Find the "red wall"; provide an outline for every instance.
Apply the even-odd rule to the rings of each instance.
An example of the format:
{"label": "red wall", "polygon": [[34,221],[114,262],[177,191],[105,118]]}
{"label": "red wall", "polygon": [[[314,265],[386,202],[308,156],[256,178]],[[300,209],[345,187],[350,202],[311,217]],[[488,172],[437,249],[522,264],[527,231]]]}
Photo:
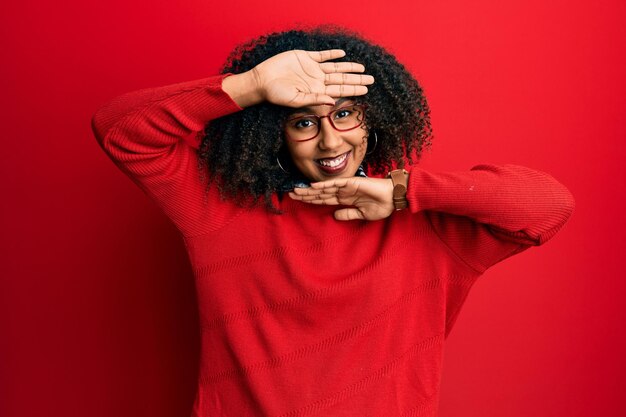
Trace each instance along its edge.
{"label": "red wall", "polygon": [[118,94],[135,89],[200,78],[214,73],[236,42],[295,23],[337,23],[356,29],[395,52],[424,85],[432,106],[435,142],[422,164],[431,169],[465,169],[482,162],[522,164],[551,173],[571,189],[577,200],[576,212],[563,231],[544,247],[530,250],[489,270],[475,287],[447,343],[440,410],[442,416],[624,416],[626,409],[623,401],[626,345],[623,304],[618,298],[626,289],[618,259],[624,256],[624,180],[626,85],[626,3],[619,1],[586,2],[574,0],[501,2],[484,0],[316,2],[276,1],[270,5],[247,1],[154,2],[145,0],[57,3],[29,0],[4,5],[0,20],[0,84],[3,134],[0,170],[2,177],[0,291],[0,415],[8,417],[187,416],[194,394],[198,348],[193,284],[181,239],[167,220],[102,153],[90,132],[90,116],[100,104]]}

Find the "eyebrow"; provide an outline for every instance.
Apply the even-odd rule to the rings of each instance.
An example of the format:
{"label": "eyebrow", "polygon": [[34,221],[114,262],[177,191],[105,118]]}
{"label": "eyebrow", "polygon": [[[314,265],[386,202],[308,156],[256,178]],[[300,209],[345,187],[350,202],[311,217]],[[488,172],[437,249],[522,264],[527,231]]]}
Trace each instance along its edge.
{"label": "eyebrow", "polygon": [[[310,107],[306,106],[307,107],[303,107],[295,109],[294,111],[289,114],[291,116],[297,114],[315,114],[314,110]],[[338,99],[332,107],[336,109],[337,108],[346,101],[349,100],[354,100],[353,98],[349,97],[343,97]]]}

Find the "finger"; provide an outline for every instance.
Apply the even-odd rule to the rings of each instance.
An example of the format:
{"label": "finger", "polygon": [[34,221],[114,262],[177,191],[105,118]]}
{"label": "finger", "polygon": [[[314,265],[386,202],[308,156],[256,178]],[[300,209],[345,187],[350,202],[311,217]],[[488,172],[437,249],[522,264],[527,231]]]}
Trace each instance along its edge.
{"label": "finger", "polygon": [[345,51],[340,49],[330,49],[332,50],[314,51],[306,51],[312,59],[318,62],[322,62],[333,59],[341,58],[346,55]]}
{"label": "finger", "polygon": [[327,193],[322,190],[312,190],[309,188],[304,189],[296,188],[289,193],[294,195],[294,197],[298,199],[307,199],[307,200],[323,198],[327,198],[334,195],[336,193]]}
{"label": "finger", "polygon": [[365,67],[361,64],[353,62],[337,62],[333,63],[324,63],[320,64],[320,67],[324,73],[361,73],[365,71]]}
{"label": "finger", "polygon": [[[330,195],[336,195],[339,191],[340,187],[332,186],[328,187],[325,187],[317,190],[313,190],[319,192],[315,195],[325,195],[323,194]],[[311,195],[313,195],[312,192]]]}
{"label": "finger", "polygon": [[320,194],[322,190],[313,190],[310,188],[295,188],[290,192],[298,196],[313,195]]}
{"label": "finger", "polygon": [[343,84],[344,85],[370,85],[374,83],[374,77],[370,75],[357,74],[335,73],[325,74],[325,84],[330,85],[334,84],[337,85]]}
{"label": "finger", "polygon": [[306,196],[299,195],[295,193],[292,191],[293,192],[289,192],[288,194],[291,199],[299,201],[303,201],[303,198]]}
{"label": "finger", "polygon": [[312,204],[319,205],[338,205],[340,204],[337,198],[335,197],[330,197],[332,198],[322,199],[302,200],[301,201]]}
{"label": "finger", "polygon": [[313,202],[317,200],[320,201],[325,200],[329,202],[329,204],[336,204],[337,198],[336,194],[319,194],[317,195],[300,196],[299,199],[301,201]]}
{"label": "finger", "polygon": [[300,196],[293,193],[289,193],[290,198],[294,200],[300,201],[305,203],[319,205],[338,205],[340,204],[336,196],[332,196],[328,195],[323,198],[319,198],[319,196]]}
{"label": "finger", "polygon": [[289,193],[299,197],[302,196],[309,195],[310,191],[309,190],[311,189],[307,188],[295,188]]}
{"label": "finger", "polygon": [[329,196],[338,194],[339,188],[337,187],[329,187],[331,188],[315,189],[308,188],[306,189],[294,189],[296,195],[301,196],[325,196],[323,195]]}
{"label": "finger", "polygon": [[348,97],[359,96],[367,94],[368,88],[364,86],[360,85],[345,85],[341,84],[339,85],[330,85],[326,86],[325,91],[326,95],[333,97]]}
{"label": "finger", "polygon": [[345,186],[350,178],[342,178],[340,179],[323,181],[311,183],[311,188],[308,188],[308,190],[315,190],[330,189],[334,187],[339,188]]}
{"label": "finger", "polygon": [[[323,193],[332,194],[337,193],[340,187],[334,184],[336,180],[327,181],[315,183],[317,185],[315,187],[301,188],[294,188],[293,192],[298,195],[318,195]],[[343,183],[345,184],[345,180]]]}
{"label": "finger", "polygon": [[317,199],[327,199],[336,197],[336,192],[327,192],[324,190],[316,190],[304,189],[309,191],[300,191],[302,190],[297,188],[289,193],[291,198],[303,201],[309,201]]}
{"label": "finger", "polygon": [[365,220],[363,213],[359,210],[355,208],[344,208],[346,209],[341,209],[334,212],[334,218],[341,221],[358,220]]}

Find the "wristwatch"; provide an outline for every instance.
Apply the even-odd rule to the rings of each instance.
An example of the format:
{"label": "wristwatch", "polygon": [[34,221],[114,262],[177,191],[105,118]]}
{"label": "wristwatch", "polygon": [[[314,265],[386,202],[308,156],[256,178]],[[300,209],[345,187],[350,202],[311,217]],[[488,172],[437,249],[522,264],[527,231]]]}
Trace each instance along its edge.
{"label": "wristwatch", "polygon": [[408,172],[403,169],[396,169],[388,173],[387,177],[391,178],[393,186],[393,203],[396,210],[400,210],[404,209],[408,207],[408,202],[406,198],[407,189],[408,185]]}

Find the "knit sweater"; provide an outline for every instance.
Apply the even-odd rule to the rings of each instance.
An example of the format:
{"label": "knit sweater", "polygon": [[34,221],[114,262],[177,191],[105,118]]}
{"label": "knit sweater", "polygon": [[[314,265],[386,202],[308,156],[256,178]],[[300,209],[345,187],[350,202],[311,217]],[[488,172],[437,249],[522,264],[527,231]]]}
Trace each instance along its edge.
{"label": "knit sweater", "polygon": [[271,213],[263,207],[243,208],[221,198],[215,185],[208,190],[199,169],[197,150],[184,139],[202,131],[209,121],[241,110],[222,89],[220,76],[125,94],[104,105],[93,117],[93,129],[100,144],[117,165],[156,202],[182,233],[195,276],[201,325],[201,366],[193,417],[300,416],[364,417],[429,416],[437,415],[443,344],[474,281],[490,266],[533,245],[545,243],[563,225],[573,209],[573,200],[567,189],[546,174],[518,166],[479,165],[466,172],[433,173],[415,166],[410,171],[407,197],[410,209],[396,212],[384,220],[340,222],[331,216],[336,207],[316,206],[276,196],[273,201],[283,214]]}

